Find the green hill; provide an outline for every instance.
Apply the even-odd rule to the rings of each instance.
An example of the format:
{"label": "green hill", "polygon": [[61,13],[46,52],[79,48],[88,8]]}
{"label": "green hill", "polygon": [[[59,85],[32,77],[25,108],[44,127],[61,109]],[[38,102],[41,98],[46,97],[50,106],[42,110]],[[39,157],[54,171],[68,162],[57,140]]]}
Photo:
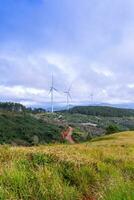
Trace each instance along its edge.
{"label": "green hill", "polygon": [[0,144],[8,143],[10,144],[25,145],[29,145],[41,143],[60,142],[61,140],[61,132],[63,129],[63,127],[45,122],[43,120],[39,120],[32,116],[32,115],[21,113],[7,112],[3,112],[5,113],[0,113]]}
{"label": "green hill", "polygon": [[112,107],[98,106],[77,106],[69,110],[70,113],[76,113],[88,115],[98,116],[109,117],[123,117],[134,116],[134,110],[132,109],[128,109],[116,108]]}

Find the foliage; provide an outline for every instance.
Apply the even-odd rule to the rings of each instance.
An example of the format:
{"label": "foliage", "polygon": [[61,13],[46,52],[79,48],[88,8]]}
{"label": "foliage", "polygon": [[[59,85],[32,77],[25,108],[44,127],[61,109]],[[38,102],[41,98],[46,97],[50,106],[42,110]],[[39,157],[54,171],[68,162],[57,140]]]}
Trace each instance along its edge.
{"label": "foliage", "polygon": [[21,104],[17,103],[9,102],[0,102],[0,111],[5,111],[20,112],[24,112],[26,109],[26,107]]}
{"label": "foliage", "polygon": [[26,111],[30,113],[36,114],[41,113],[45,113],[47,111],[45,109],[41,108],[30,108],[32,107],[26,109]]}
{"label": "foliage", "polygon": [[39,113],[45,113],[46,111],[45,109],[41,108],[33,108],[29,107],[31,108],[27,108],[23,105],[19,103],[9,102],[0,102],[0,111],[4,111],[7,112],[5,111],[14,112],[24,112],[36,114]]}
{"label": "foliage", "polygon": [[98,116],[111,117],[117,117],[130,116],[134,116],[134,110],[132,109],[124,109],[111,107],[99,106],[77,106],[69,110],[70,113],[76,113],[88,115]]}
{"label": "foliage", "polygon": [[106,134],[110,134],[118,132],[120,132],[120,130],[118,126],[114,124],[109,125],[106,129]]}
{"label": "foliage", "polygon": [[[95,137],[98,135],[102,135],[106,133],[109,126],[114,125],[116,128],[117,126],[116,132],[121,131],[123,131],[134,130],[134,116],[130,116],[112,117],[103,116],[103,114],[99,116],[82,114],[78,113],[66,112],[59,112],[61,113],[57,113],[57,117],[58,119],[58,114],[61,116],[62,116],[62,121],[63,121],[69,124],[77,129],[78,127],[80,130],[80,132],[87,132],[89,136]],[[45,114],[44,117],[45,119]],[[126,111],[127,113],[127,110]],[[74,135],[75,137],[75,134]]]}
{"label": "foliage", "polygon": [[72,134],[72,136],[75,142],[83,142],[88,140],[92,138],[89,137],[89,134],[85,132],[82,132],[79,128],[75,128]]}
{"label": "foliage", "polygon": [[0,116],[0,144],[8,143],[9,144],[28,145],[36,144],[41,143],[60,142],[62,140],[61,137],[61,132],[63,129],[63,127],[61,126],[56,125],[47,123],[41,120],[39,120],[28,114],[27,114],[7,112],[5,113],[1,113]]}

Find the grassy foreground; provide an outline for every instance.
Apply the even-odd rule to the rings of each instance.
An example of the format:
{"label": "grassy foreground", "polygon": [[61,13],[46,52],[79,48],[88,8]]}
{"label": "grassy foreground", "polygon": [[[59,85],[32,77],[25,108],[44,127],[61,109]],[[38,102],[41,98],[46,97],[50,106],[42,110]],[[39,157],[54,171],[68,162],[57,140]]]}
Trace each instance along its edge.
{"label": "grassy foreground", "polygon": [[100,200],[134,200],[134,132],[124,132],[100,138],[99,138],[87,143],[71,145],[63,144],[65,145],[51,145],[35,147],[18,147],[0,146],[0,199],[3,200]]}

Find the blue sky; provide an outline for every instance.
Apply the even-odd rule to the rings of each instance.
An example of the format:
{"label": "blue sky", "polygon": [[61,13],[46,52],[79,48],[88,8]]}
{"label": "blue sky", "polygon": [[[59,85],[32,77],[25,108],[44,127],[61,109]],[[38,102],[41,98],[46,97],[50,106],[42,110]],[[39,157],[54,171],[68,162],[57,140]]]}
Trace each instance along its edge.
{"label": "blue sky", "polygon": [[77,102],[90,100],[90,94],[94,93],[94,101],[101,102],[119,103],[134,102],[134,79],[133,77],[134,71],[134,1],[132,0],[71,0],[9,0],[0,0],[0,92],[1,100],[19,101],[27,105],[33,105],[48,102],[50,98],[48,93],[51,83],[51,74],[54,73],[55,86],[61,93],[55,93],[55,101],[61,102],[65,101],[66,97],[62,92],[72,84],[71,92],[73,101]]}

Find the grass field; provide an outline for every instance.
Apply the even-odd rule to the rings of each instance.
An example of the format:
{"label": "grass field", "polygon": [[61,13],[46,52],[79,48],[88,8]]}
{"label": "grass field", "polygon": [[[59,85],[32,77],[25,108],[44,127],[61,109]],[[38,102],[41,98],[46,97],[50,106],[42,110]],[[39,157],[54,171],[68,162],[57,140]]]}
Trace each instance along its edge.
{"label": "grass field", "polygon": [[134,132],[123,132],[95,139],[90,142],[80,144],[68,145],[70,144],[65,144],[55,145],[57,144],[35,147],[18,147],[0,146],[0,199],[5,200],[77,200],[134,200]]}

